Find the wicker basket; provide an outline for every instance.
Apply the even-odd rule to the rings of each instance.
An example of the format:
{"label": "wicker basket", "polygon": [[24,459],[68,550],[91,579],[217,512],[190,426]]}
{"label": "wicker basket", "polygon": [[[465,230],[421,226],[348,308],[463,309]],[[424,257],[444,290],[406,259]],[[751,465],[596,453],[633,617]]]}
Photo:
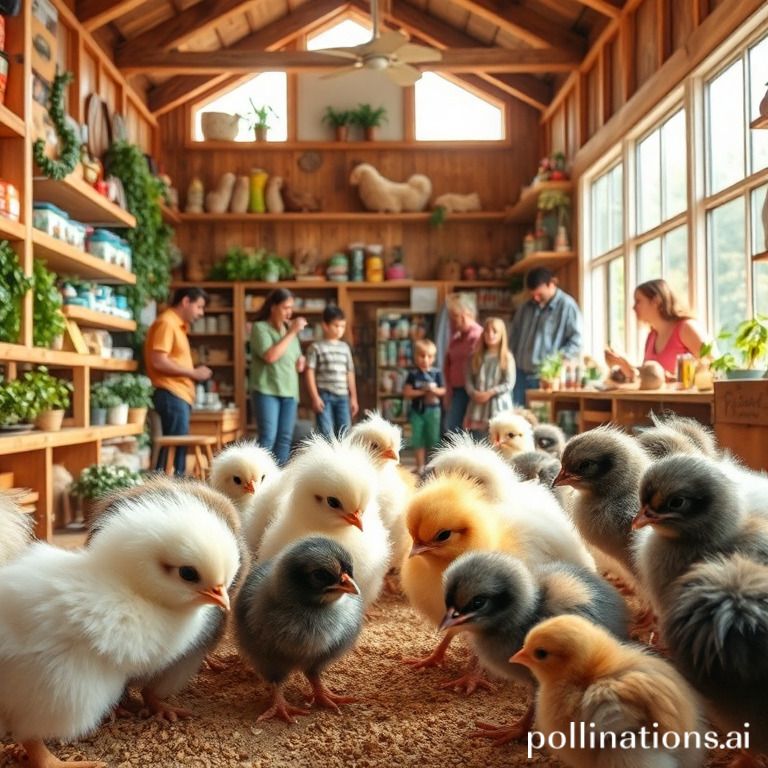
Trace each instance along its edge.
{"label": "wicker basket", "polygon": [[204,138],[208,141],[233,141],[238,134],[240,119],[238,115],[231,115],[227,113],[215,112],[204,112],[201,117],[201,127]]}

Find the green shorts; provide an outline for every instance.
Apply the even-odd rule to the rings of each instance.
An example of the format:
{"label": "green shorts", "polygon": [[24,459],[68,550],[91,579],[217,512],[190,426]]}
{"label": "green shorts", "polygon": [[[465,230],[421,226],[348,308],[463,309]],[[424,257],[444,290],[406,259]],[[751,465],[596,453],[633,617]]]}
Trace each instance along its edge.
{"label": "green shorts", "polygon": [[440,442],[441,409],[436,407],[426,408],[423,413],[418,413],[411,411],[409,418],[412,429],[411,444],[412,449],[423,448],[430,450],[438,446]]}

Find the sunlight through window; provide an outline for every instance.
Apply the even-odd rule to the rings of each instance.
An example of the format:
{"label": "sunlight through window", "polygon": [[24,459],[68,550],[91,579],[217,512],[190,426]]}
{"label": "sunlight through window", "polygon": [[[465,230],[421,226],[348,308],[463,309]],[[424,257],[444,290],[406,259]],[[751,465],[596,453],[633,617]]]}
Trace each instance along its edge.
{"label": "sunlight through window", "polygon": [[201,115],[205,112],[222,112],[232,115],[236,114],[243,117],[239,124],[239,131],[235,140],[240,142],[253,141],[254,133],[251,122],[252,114],[251,99],[258,109],[268,104],[274,112],[268,119],[269,131],[266,139],[271,142],[287,141],[287,77],[285,72],[264,72],[230,91],[220,95],[197,110],[194,119],[194,139],[200,142],[204,139],[201,126]]}
{"label": "sunlight through window", "polygon": [[427,71],[415,85],[415,138],[422,141],[437,140],[502,140],[504,136],[504,114],[502,109],[441,76]]}
{"label": "sunlight through window", "polygon": [[370,41],[372,34],[371,28],[351,19],[347,19],[307,39],[307,50],[317,50],[327,48],[350,47],[366,43]]}

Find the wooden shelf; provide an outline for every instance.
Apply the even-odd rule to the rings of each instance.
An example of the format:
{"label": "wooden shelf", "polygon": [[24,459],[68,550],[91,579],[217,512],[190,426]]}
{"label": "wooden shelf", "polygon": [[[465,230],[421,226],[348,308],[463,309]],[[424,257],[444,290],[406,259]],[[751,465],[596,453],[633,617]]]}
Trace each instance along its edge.
{"label": "wooden shelf", "polygon": [[138,365],[135,360],[121,360],[101,357],[96,355],[85,355],[74,352],[54,350],[38,347],[30,347],[14,344],[0,343],[0,361],[22,362],[46,365],[50,367],[88,367],[101,370],[122,371],[135,371]]}
{"label": "wooden shelf", "polygon": [[538,198],[541,193],[555,191],[570,192],[573,185],[571,179],[561,181],[546,181],[536,183],[522,189],[519,200],[507,212],[507,220],[516,223],[534,222],[538,208]]}
{"label": "wooden shelf", "polygon": [[128,424],[123,426],[79,427],[64,428],[57,432],[44,432],[37,430],[21,435],[9,435],[0,437],[0,456],[45,448],[84,443],[96,440],[136,435],[144,431],[144,426],[140,424]]}
{"label": "wooden shelf", "polygon": [[545,267],[557,269],[571,262],[575,257],[575,252],[571,251],[566,252],[544,251],[540,251],[532,254],[517,262],[509,268],[508,275],[522,274],[536,267]]}
{"label": "wooden shelf", "polygon": [[23,138],[26,134],[26,127],[23,119],[0,103],[0,137],[18,137]]}
{"label": "wooden shelf", "polygon": [[231,337],[234,335],[233,332],[191,332],[187,334],[189,338],[204,337],[218,336],[225,337]]}
{"label": "wooden shelf", "polygon": [[0,216],[0,239],[4,239],[10,241],[20,241],[25,239],[26,235],[26,230],[25,225],[2,216]]}
{"label": "wooden shelf", "polygon": [[118,331],[134,331],[136,328],[136,321],[117,317],[76,305],[66,305],[62,307],[62,314],[67,318],[76,321],[80,326],[94,328]]}
{"label": "wooden shelf", "polygon": [[171,208],[166,204],[161,202],[160,207],[163,219],[168,223],[176,225],[181,224],[180,212]]}
{"label": "wooden shelf", "polygon": [[44,259],[47,263],[49,268],[61,275],[69,275],[87,279],[97,280],[102,283],[136,284],[136,276],[124,268],[106,262],[100,258],[85,252],[61,240],[55,238],[39,230],[32,229],[33,250],[36,257]]}
{"label": "wooden shelf", "polygon": [[[215,214],[211,213],[179,213],[181,222],[198,223],[223,222],[250,222],[254,223],[275,222],[289,222],[340,223],[344,222],[381,223],[395,222],[406,223],[428,223],[433,212],[418,212],[398,213],[322,211],[320,212],[294,212],[257,214],[251,213],[240,214],[232,213]],[[506,211],[478,211],[463,213],[451,213],[446,215],[443,223],[462,222],[503,222],[507,217]]]}
{"label": "wooden shelf", "polygon": [[481,149],[485,150],[492,149],[508,153],[512,147],[511,142],[506,140],[494,141],[461,140],[441,141],[348,141],[344,142],[330,141],[259,142],[247,141],[242,142],[230,141],[188,141],[184,144],[186,149],[201,151],[242,151],[254,154],[264,151],[296,151],[313,150],[336,151],[371,151],[405,150],[420,151],[426,150],[443,151],[449,149],[453,151]]}
{"label": "wooden shelf", "polygon": [[756,119],[750,123],[750,129],[768,129],[768,116],[761,116]]}
{"label": "wooden shelf", "polygon": [[33,195],[35,202],[50,202],[67,212],[76,221],[93,225],[126,228],[136,227],[136,220],[130,213],[111,202],[74,173],[59,181],[43,177],[33,177]]}

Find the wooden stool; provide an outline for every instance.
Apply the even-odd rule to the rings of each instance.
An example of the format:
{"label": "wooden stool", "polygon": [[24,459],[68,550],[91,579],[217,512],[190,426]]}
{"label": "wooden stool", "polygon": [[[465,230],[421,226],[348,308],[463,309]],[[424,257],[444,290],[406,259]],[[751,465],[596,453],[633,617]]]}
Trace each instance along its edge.
{"label": "wooden stool", "polygon": [[177,447],[192,448],[195,462],[191,475],[201,480],[206,480],[206,471],[210,468],[213,457],[213,446],[217,446],[217,437],[210,435],[186,435],[184,436],[163,436],[155,438],[154,444],[157,449],[167,448],[168,452],[165,467],[165,474],[174,475],[174,462]]}

